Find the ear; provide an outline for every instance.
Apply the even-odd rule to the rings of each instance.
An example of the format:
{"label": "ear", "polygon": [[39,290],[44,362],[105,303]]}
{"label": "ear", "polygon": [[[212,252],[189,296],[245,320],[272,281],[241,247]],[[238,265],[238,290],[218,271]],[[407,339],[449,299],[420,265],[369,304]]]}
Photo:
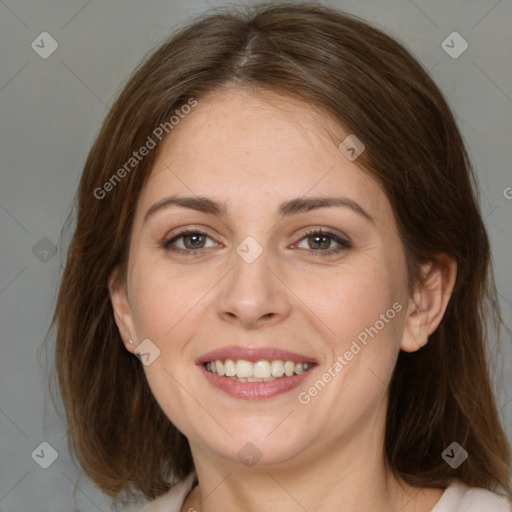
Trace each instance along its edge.
{"label": "ear", "polygon": [[114,317],[118,330],[127,350],[133,353],[134,349],[137,345],[137,341],[131,309],[128,298],[125,284],[119,275],[119,269],[117,266],[108,278],[108,286],[110,298],[112,305]]}
{"label": "ear", "polygon": [[457,265],[454,259],[445,253],[437,254],[435,261],[423,264],[421,268],[422,281],[417,287],[408,309],[406,321],[400,348],[406,352],[415,352],[424,346],[428,341],[428,336],[434,332],[439,325],[443,317],[454,287],[457,271]]}

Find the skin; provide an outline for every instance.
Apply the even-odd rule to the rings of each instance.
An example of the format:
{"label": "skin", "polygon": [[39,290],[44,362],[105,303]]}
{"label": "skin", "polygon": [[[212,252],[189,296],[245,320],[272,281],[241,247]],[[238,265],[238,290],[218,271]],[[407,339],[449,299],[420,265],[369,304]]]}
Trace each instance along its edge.
{"label": "skin", "polygon": [[[208,512],[221,510],[270,511],[285,510],[370,511],[429,511],[439,499],[443,490],[413,488],[393,476],[385,465],[383,446],[388,387],[399,351],[417,351],[439,324],[453,288],[457,265],[444,255],[422,268],[427,282],[411,296],[407,291],[405,258],[392,209],[380,186],[341,153],[337,146],[347,134],[333,120],[312,110],[308,104],[269,92],[256,94],[236,88],[202,98],[196,107],[168,136],[137,204],[131,236],[126,284],[120,283],[115,272],[108,281],[115,317],[127,351],[148,337],[162,352],[150,366],[143,366],[152,392],[167,416],[189,440],[199,482],[182,507]],[[210,385],[194,364],[196,358],[216,348],[235,344],[252,347],[272,346],[308,355],[319,362],[301,387],[276,397],[258,401],[233,398]],[[365,328],[372,325],[397,301],[403,308],[306,406],[298,402],[297,393],[308,389]],[[329,207],[279,218],[276,211],[282,201],[305,196],[343,196],[358,203],[374,220],[370,221],[350,209]],[[156,202],[169,195],[206,196],[226,203],[227,216],[221,217],[180,207],[163,208],[143,223],[145,212]],[[203,251],[193,257],[166,251],[161,245],[184,228],[199,228],[210,237],[192,240]],[[319,246],[304,233],[311,226],[350,238],[352,247],[331,256],[320,253],[340,246],[333,240]],[[248,236],[253,236],[264,252],[249,264],[234,250]],[[262,453],[258,463],[248,468],[236,457],[239,450],[249,441]],[[184,250],[189,239],[180,239],[174,243]]]}

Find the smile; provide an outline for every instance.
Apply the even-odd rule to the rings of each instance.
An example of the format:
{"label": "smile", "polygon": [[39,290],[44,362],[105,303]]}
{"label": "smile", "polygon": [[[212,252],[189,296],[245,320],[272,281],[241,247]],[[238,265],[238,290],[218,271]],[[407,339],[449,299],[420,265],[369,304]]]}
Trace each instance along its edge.
{"label": "smile", "polygon": [[271,382],[277,379],[302,374],[310,369],[313,364],[309,362],[300,362],[296,363],[290,360],[282,360],[278,359],[270,361],[266,360],[262,360],[254,362],[242,359],[235,360],[231,359],[210,361],[205,363],[206,370],[221,377],[226,377],[239,382]]}
{"label": "smile", "polygon": [[310,355],[301,354],[271,347],[248,347],[232,345],[211,351],[196,359],[195,363],[208,383],[215,388],[237,399],[254,400],[268,399],[288,392],[301,385],[314,371],[319,362]]}

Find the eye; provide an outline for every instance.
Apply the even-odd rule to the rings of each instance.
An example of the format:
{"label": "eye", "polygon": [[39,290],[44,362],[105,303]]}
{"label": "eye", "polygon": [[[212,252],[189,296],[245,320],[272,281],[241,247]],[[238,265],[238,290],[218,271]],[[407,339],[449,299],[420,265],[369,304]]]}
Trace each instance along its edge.
{"label": "eye", "polygon": [[[305,236],[294,246],[304,249],[314,257],[319,256],[327,256],[336,254],[352,247],[349,241],[334,233],[325,231],[321,229],[314,229],[307,232]],[[208,246],[205,244],[207,239],[213,240],[204,232],[199,230],[189,229],[177,234],[167,241],[164,241],[162,245],[165,250],[192,256],[200,253],[201,249],[218,246],[220,245],[215,242]],[[300,247],[301,243],[306,243],[308,248]],[[337,246],[332,247],[333,244],[337,244]]]}
{"label": "eye", "polygon": [[[185,230],[163,243],[163,247],[167,250],[181,253],[189,255],[194,254],[200,249],[207,248],[206,243],[206,239],[211,238],[205,233],[198,230]],[[215,241],[210,247],[218,245]],[[181,247],[178,242],[179,240],[181,244]]]}
{"label": "eye", "polygon": [[[300,243],[306,243],[309,249],[309,253],[314,256],[323,256],[336,254],[352,247],[351,243],[349,241],[334,233],[325,231],[321,229],[315,229],[307,232],[306,236],[302,238],[297,247],[300,247]],[[338,246],[332,247],[333,242]]]}

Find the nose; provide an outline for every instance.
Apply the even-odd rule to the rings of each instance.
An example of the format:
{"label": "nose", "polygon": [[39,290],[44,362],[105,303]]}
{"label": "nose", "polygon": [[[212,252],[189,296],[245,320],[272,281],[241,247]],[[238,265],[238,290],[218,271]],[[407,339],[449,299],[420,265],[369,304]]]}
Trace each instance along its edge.
{"label": "nose", "polygon": [[261,254],[253,261],[247,260],[234,251],[233,256],[233,270],[222,280],[217,302],[217,308],[218,314],[223,320],[247,329],[255,329],[260,327],[273,325],[282,321],[290,315],[291,309],[290,297],[291,293],[287,287],[283,278],[277,271],[271,268],[271,259],[268,248],[264,248]]}

